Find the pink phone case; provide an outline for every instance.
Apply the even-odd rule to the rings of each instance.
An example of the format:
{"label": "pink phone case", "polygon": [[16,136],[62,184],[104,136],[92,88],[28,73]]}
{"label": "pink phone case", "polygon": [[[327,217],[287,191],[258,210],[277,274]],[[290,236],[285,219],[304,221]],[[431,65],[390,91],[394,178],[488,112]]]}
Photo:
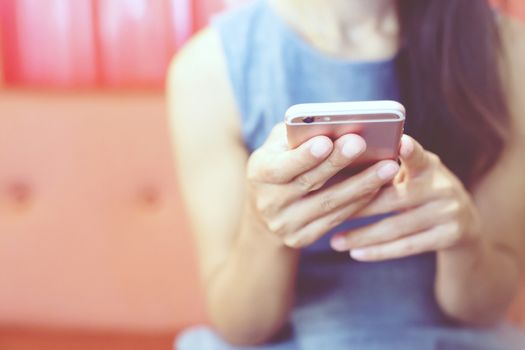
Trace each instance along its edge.
{"label": "pink phone case", "polygon": [[294,105],[287,110],[285,120],[289,147],[295,148],[309,139],[316,136],[324,135],[334,140],[346,134],[354,133],[363,137],[367,144],[367,150],[349,166],[353,169],[362,168],[382,160],[390,159],[397,160],[400,140],[403,132],[405,117],[405,108],[400,103],[393,101],[366,101],[359,102],[319,103]]}

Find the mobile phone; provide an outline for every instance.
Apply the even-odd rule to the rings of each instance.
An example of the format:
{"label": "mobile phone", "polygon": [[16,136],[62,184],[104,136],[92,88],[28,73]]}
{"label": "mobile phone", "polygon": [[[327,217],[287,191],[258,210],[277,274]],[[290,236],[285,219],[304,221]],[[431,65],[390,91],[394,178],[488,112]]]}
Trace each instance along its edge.
{"label": "mobile phone", "polygon": [[379,161],[389,159],[398,160],[400,142],[403,132],[406,112],[404,106],[397,101],[372,101],[300,104],[292,106],[286,111],[285,120],[288,143],[291,148],[295,148],[306,141],[314,137],[323,135],[335,140],[346,134],[357,134],[365,139],[367,146],[366,151],[349,165],[353,170],[361,169]]}

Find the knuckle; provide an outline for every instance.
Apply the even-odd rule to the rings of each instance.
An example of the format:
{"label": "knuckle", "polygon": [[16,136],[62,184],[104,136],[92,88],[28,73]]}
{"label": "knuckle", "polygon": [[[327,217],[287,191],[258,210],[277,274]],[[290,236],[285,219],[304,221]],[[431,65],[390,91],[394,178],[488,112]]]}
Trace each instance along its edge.
{"label": "knuckle", "polygon": [[432,164],[436,165],[440,165],[441,163],[441,159],[437,154],[427,151],[425,151]]}
{"label": "knuckle", "polygon": [[459,222],[456,220],[454,220],[450,222],[448,226],[449,232],[450,237],[453,244],[457,244],[461,242],[463,237],[462,232],[460,228]]}
{"label": "knuckle", "polygon": [[455,191],[454,187],[450,184],[447,184],[441,188],[440,193],[443,197],[452,197],[455,195]]}
{"label": "knuckle", "polygon": [[317,186],[311,177],[308,173],[306,173],[297,177],[295,181],[302,192],[309,192],[313,191],[317,189]]}
{"label": "knuckle", "polygon": [[429,245],[435,249],[433,250],[437,250],[446,248],[447,246],[443,237],[439,236],[435,236],[429,241]]}
{"label": "knuckle", "polygon": [[[408,200],[409,202],[413,198],[406,195],[400,195],[398,191],[393,187],[389,188],[382,189],[377,197],[372,203],[372,205],[376,204],[381,208],[399,208],[407,205]],[[367,202],[372,198],[372,196],[367,196]]]}
{"label": "knuckle", "polygon": [[384,224],[388,225],[391,229],[389,230],[391,235],[394,237],[392,238],[397,238],[409,233],[410,229],[412,223],[408,220],[390,219],[386,219]]}
{"label": "knuckle", "polygon": [[354,210],[346,210],[344,211],[340,211],[333,215],[328,219],[328,226],[331,228],[336,226],[347,220],[350,216],[353,211]]}
{"label": "knuckle", "polygon": [[448,202],[448,210],[449,208],[450,212],[457,215],[460,211],[461,206],[461,202],[459,200],[455,199]]}
{"label": "knuckle", "polygon": [[275,235],[280,236],[285,236],[287,232],[286,229],[286,224],[282,220],[276,219],[272,219],[267,222],[267,227],[270,232]]}
{"label": "knuckle", "polygon": [[255,200],[255,205],[256,209],[260,216],[266,219],[268,219],[272,217],[274,213],[275,209],[275,207],[272,203],[272,202],[267,199],[263,197],[260,197]]}
{"label": "knuckle", "polygon": [[359,194],[363,195],[375,192],[381,188],[382,184],[381,180],[374,174],[370,177],[362,180],[359,186]]}
{"label": "knuckle", "polygon": [[303,246],[299,241],[295,241],[297,240],[291,241],[290,240],[285,243],[288,247],[295,249],[298,249],[303,247]]}
{"label": "knuckle", "polygon": [[307,239],[305,237],[301,236],[297,237],[296,236],[292,242],[291,242],[290,246],[297,249],[304,247],[308,245]]}
{"label": "knuckle", "polygon": [[268,160],[268,157],[264,157],[259,154],[260,150],[254,152],[248,161],[246,172],[246,176],[248,180],[252,182],[275,183],[280,183],[284,182],[283,178],[283,174],[282,170],[278,168],[275,164]]}
{"label": "knuckle", "polygon": [[408,239],[409,240],[406,240],[401,248],[400,250],[399,248],[399,253],[402,255],[411,255],[417,252],[419,252],[419,248],[417,243],[412,240]]}
{"label": "knuckle", "polygon": [[414,207],[418,205],[424,201],[426,197],[423,194],[409,193],[406,195],[397,197],[392,199],[391,204],[392,202],[392,208],[409,208]]}
{"label": "knuckle", "polygon": [[350,178],[346,184],[344,188],[345,195],[348,200],[357,200],[367,196],[376,194],[381,188],[383,184],[381,182],[379,178],[375,175],[375,171],[371,170],[368,174],[358,175],[360,177],[354,178]]}
{"label": "knuckle", "polygon": [[268,177],[274,176],[272,175],[273,170],[270,169],[263,163],[258,155],[254,153],[249,159],[246,170],[246,177],[248,181],[253,182],[268,182]]}
{"label": "knuckle", "polygon": [[281,181],[281,177],[279,174],[279,170],[274,168],[276,167],[269,165],[262,167],[259,172],[260,175],[260,179],[266,182],[273,183],[280,183]]}
{"label": "knuckle", "polygon": [[300,246],[303,247],[309,246],[310,245],[314,243],[319,237],[318,235],[312,235],[314,234],[306,236],[300,241]]}
{"label": "knuckle", "polygon": [[325,213],[333,211],[336,207],[334,200],[331,194],[326,194],[321,197],[320,204],[321,210]]}
{"label": "knuckle", "polygon": [[254,206],[256,210],[258,213],[263,214],[266,210],[266,203],[262,199],[258,198],[254,200]]}
{"label": "knuckle", "polygon": [[459,202],[455,200],[444,199],[437,202],[435,207],[436,207],[440,215],[441,216],[442,216],[444,220],[453,220],[458,216],[459,206]]}
{"label": "knuckle", "polygon": [[347,164],[339,158],[341,157],[337,157],[334,153],[334,156],[329,157],[326,161],[326,162],[331,169],[338,170],[342,168]]}
{"label": "knuckle", "polygon": [[295,233],[296,234],[288,234],[284,237],[284,241],[286,245],[292,248],[298,249],[303,247],[307,245],[306,241],[305,243],[304,235],[299,234]]}

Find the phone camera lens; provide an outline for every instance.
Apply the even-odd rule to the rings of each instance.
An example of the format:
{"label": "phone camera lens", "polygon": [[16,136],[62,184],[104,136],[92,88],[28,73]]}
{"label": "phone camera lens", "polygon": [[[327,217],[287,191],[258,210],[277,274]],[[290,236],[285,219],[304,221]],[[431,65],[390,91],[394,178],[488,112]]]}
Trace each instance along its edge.
{"label": "phone camera lens", "polygon": [[303,122],[306,123],[313,123],[315,119],[314,117],[305,117],[304,119],[303,117]]}

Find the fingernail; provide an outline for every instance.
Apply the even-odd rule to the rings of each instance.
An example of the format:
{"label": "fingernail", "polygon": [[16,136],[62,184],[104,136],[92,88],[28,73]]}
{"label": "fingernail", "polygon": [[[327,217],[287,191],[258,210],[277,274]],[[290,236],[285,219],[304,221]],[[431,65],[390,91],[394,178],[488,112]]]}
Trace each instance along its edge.
{"label": "fingernail", "polygon": [[353,158],[354,157],[362,152],[364,148],[363,141],[355,137],[351,137],[347,140],[346,140],[344,144],[342,149],[342,153],[345,157],[349,158]]}
{"label": "fingernail", "polygon": [[361,260],[366,257],[366,250],[364,249],[355,249],[350,251],[350,256],[356,260]]}
{"label": "fingernail", "polygon": [[317,158],[320,158],[326,155],[329,151],[331,147],[330,143],[325,139],[321,138],[321,139],[314,140],[310,148],[310,151],[313,156]]}
{"label": "fingernail", "polygon": [[337,237],[333,237],[330,242],[333,249],[337,251],[343,251],[347,249],[346,244],[346,240],[344,236],[335,236]]}
{"label": "fingernail", "polygon": [[378,172],[377,170],[377,174],[381,180],[388,180],[392,178],[396,175],[399,170],[399,165],[395,163],[391,162],[379,168]]}

